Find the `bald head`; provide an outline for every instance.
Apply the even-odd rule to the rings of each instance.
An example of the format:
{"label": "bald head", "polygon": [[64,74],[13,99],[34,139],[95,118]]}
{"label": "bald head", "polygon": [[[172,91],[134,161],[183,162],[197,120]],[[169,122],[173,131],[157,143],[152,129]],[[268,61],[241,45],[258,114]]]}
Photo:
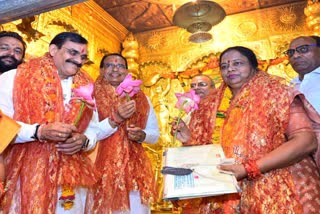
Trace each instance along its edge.
{"label": "bald head", "polygon": [[197,75],[192,78],[190,86],[191,86],[191,89],[195,90],[196,94],[198,94],[199,95],[201,99],[207,96],[211,93],[211,91],[215,89],[215,86],[213,81],[209,76],[202,74],[198,74],[200,75]]}
{"label": "bald head", "polygon": [[303,80],[305,74],[309,73],[316,69],[320,66],[320,37],[314,36],[300,36],[291,41],[287,54],[289,57],[289,61],[294,70],[299,74],[299,80]]}

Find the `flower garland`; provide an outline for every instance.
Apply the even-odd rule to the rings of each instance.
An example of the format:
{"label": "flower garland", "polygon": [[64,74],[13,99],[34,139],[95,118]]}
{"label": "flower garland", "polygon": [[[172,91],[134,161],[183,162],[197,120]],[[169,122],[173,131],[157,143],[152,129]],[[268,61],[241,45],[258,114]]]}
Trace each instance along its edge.
{"label": "flower garland", "polygon": [[[70,103],[74,101],[79,102],[81,102],[81,106],[78,114],[73,124],[78,127],[81,117],[82,119],[84,109],[85,107],[86,106],[93,109],[95,108],[95,102],[92,96],[94,88],[93,84],[91,83],[86,85],[75,88],[75,84],[72,85],[72,97],[70,101]],[[74,188],[73,188],[69,186],[62,186],[62,193],[59,199],[61,202],[61,206],[66,210],[70,210],[74,206],[75,194]]]}
{"label": "flower garland", "polygon": [[229,87],[226,87],[219,107],[217,112],[216,119],[215,127],[213,133],[213,143],[215,144],[219,144],[220,142],[221,127],[223,126],[225,118],[226,118],[226,113],[230,105],[230,102],[232,97],[232,93]]}

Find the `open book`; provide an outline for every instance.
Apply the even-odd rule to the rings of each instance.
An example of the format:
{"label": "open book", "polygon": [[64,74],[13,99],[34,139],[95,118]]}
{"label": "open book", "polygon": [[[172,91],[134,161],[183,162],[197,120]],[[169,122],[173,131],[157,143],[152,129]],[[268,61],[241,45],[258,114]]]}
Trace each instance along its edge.
{"label": "open book", "polygon": [[[225,160],[226,160],[221,146],[217,144],[210,144],[212,145],[191,146],[187,147],[169,148],[164,152],[164,169],[168,168],[172,169],[179,168],[177,172],[186,172],[187,175],[180,175],[164,174],[164,192],[163,199],[168,200],[172,200],[192,198],[220,195],[239,192],[240,190],[234,175],[220,172],[216,167]],[[191,174],[188,174],[188,170],[182,170],[184,169],[191,169]]]}

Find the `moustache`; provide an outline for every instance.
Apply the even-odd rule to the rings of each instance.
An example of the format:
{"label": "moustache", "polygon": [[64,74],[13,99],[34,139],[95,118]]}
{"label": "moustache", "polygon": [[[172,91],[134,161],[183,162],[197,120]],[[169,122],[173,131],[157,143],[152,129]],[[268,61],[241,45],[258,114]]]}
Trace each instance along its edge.
{"label": "moustache", "polygon": [[83,67],[82,66],[82,64],[81,64],[69,59],[67,59],[66,62],[71,63],[75,65],[79,68]]}
{"label": "moustache", "polygon": [[10,58],[14,63],[15,64],[19,62],[17,59],[10,55],[2,55],[4,56],[0,56],[0,60],[8,58]]}

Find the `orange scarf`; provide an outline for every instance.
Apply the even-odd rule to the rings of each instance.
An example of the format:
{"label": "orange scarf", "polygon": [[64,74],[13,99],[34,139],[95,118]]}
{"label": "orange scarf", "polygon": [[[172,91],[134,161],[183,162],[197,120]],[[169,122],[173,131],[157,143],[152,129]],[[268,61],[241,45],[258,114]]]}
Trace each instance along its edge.
{"label": "orange scarf", "polygon": [[[17,183],[20,178],[21,203],[18,202],[15,204],[22,213],[55,213],[57,201],[57,189],[59,186],[80,187],[88,187],[92,185],[96,182],[96,173],[93,165],[88,157],[82,153],[77,153],[73,155],[66,155],[56,150],[56,142],[41,142],[36,141],[28,143],[15,144],[8,148],[8,152],[6,157],[7,183],[7,190],[3,203],[5,214],[9,210],[14,194],[18,187]],[[81,102],[70,102],[68,108],[64,108],[61,82],[51,56],[47,53],[44,57],[31,60],[18,68],[16,76],[13,94],[15,112],[14,119],[30,124],[37,123],[42,124],[56,122],[62,122],[72,124],[80,111]],[[74,86],[77,87],[90,83],[91,79],[84,73],[80,71],[73,77]],[[82,131],[90,123],[90,117],[85,117],[81,122]]]}
{"label": "orange scarf", "polygon": [[[286,138],[284,134],[295,130],[299,130],[299,127],[307,127],[310,123],[299,125],[299,116],[297,108],[302,108],[301,100],[293,100],[294,96],[290,92],[287,86],[281,84],[277,78],[260,71],[242,87],[240,92],[231,102],[226,114],[227,114],[222,132],[222,144],[226,157],[230,158],[234,158],[240,163],[248,159],[259,159],[286,142]],[[242,191],[241,196],[240,210],[244,213],[278,213],[282,211],[296,213],[302,213],[302,209],[307,209],[312,206],[315,210],[319,210],[319,205],[313,206],[317,203],[312,202],[312,198],[314,199],[319,198],[319,176],[314,163],[309,156],[292,166],[271,171],[254,180],[243,179],[241,182]],[[311,184],[314,185],[314,191],[308,189]],[[221,91],[225,90],[226,85],[222,85],[220,89]],[[289,119],[292,120],[289,127]],[[294,126],[292,122],[295,121]]]}
{"label": "orange scarf", "polygon": [[[100,142],[95,164],[97,168],[102,174],[102,178],[88,196],[86,209],[88,213],[93,210],[98,213],[108,213],[111,211],[122,211],[129,210],[129,192],[133,190],[139,190],[142,202],[147,205],[153,201],[155,197],[155,182],[150,161],[147,156],[141,143],[138,143],[128,140],[126,128],[127,124],[134,124],[143,129],[145,128],[149,111],[149,105],[146,97],[141,91],[130,99],[135,99],[137,110],[131,118],[123,123],[114,134]],[[125,98],[121,98],[115,93],[115,89],[100,75],[95,84],[95,95],[100,121],[111,116],[111,112],[115,112],[120,103],[126,102]]]}
{"label": "orange scarf", "polygon": [[213,138],[213,133],[215,125],[215,119],[217,107],[216,97],[217,95],[217,91],[215,90],[206,97],[203,100],[202,98],[199,107],[196,111],[192,112],[192,116],[190,122],[188,126],[192,135],[190,141],[184,144],[184,146],[200,145],[211,144],[213,141],[212,136]]}

